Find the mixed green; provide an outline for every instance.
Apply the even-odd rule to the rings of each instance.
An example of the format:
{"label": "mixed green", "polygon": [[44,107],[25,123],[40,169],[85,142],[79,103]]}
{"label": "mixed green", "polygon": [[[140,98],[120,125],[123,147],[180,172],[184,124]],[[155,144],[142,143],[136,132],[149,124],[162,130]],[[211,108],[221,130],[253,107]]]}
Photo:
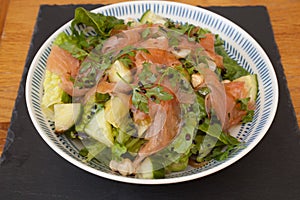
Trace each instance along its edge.
{"label": "mixed green", "polygon": [[87,161],[94,159],[107,165],[111,170],[124,176],[133,176],[139,178],[162,178],[169,173],[182,171],[189,167],[200,167],[212,160],[226,160],[231,152],[243,147],[243,143],[229,133],[230,128],[241,123],[251,122],[253,118],[258,87],[256,75],[248,72],[226,54],[222,39],[205,28],[186,23],[178,23],[158,15],[149,10],[138,20],[128,19],[124,20],[111,16],[93,13],[82,8],[77,8],[71,26],[71,34],[64,32],[58,35],[54,42],[48,60],[44,83],[44,93],[41,105],[46,116],[55,123],[55,132],[80,141],[83,146],[80,153]]}

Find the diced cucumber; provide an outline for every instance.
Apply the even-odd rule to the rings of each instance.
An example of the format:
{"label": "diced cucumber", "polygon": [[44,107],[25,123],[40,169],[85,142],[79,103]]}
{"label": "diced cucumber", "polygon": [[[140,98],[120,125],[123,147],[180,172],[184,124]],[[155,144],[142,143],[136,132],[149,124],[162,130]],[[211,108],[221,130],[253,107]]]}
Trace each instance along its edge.
{"label": "diced cucumber", "polygon": [[122,124],[127,124],[127,122],[123,120],[127,120],[127,117],[125,116],[129,115],[129,107],[120,97],[116,96],[115,96],[105,103],[105,117],[107,121],[115,127],[118,128],[120,128]]}
{"label": "diced cucumber", "polygon": [[250,98],[249,102],[255,103],[257,97],[258,89],[258,85],[257,76],[256,74],[253,74],[249,75],[243,76],[232,81],[235,82],[235,81],[244,82],[245,84],[245,90],[249,92],[248,93],[247,97],[251,97]]}
{"label": "diced cucumber", "polygon": [[109,79],[112,82],[118,82],[123,80],[118,76],[120,75],[123,79],[127,81],[128,83],[132,81],[132,78],[130,69],[127,68],[123,63],[118,60],[111,65],[110,69],[107,70]]}
{"label": "diced cucumber", "polygon": [[165,169],[161,166],[159,166],[159,164],[154,162],[149,157],[145,159],[138,168],[137,167],[136,174],[137,178],[149,179],[153,179],[164,178],[165,174]]}
{"label": "diced cucumber", "polygon": [[147,10],[142,16],[140,20],[141,23],[144,24],[148,23],[159,24],[165,24],[167,21],[167,19],[166,19],[161,16],[156,14],[150,10]]}
{"label": "diced cucumber", "polygon": [[105,113],[103,108],[96,113],[90,121],[85,127],[84,131],[90,136],[96,140],[104,144],[109,147],[111,147],[113,144],[114,139],[113,136],[111,124],[107,122],[105,118]]}
{"label": "diced cucumber", "polygon": [[78,132],[84,132],[84,129],[87,124],[88,124],[92,117],[98,110],[103,109],[103,105],[97,103],[97,96],[96,98],[97,92],[96,95],[92,95],[90,98],[83,107],[83,111],[81,119],[77,124],[76,122],[75,130]]}
{"label": "diced cucumber", "polygon": [[70,129],[80,118],[82,111],[82,107],[80,103],[70,103],[66,104],[55,104],[54,107],[54,116],[55,128],[55,132],[60,133]]}

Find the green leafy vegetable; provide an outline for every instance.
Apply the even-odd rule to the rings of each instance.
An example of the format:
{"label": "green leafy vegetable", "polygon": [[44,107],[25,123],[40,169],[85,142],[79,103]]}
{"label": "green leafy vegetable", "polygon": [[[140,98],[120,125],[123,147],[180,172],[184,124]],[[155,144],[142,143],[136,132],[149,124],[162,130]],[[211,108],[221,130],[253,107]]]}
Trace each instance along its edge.
{"label": "green leafy vegetable", "polygon": [[[80,60],[82,60],[87,56],[89,52],[86,50],[85,49],[86,46],[90,46],[90,44],[86,44],[87,42],[87,39],[82,35],[74,36],[76,35],[67,35],[67,34],[63,32],[64,33],[59,34],[54,42],[55,45],[59,45],[58,46],[72,54],[72,56]],[[85,44],[85,45],[81,45],[84,44]],[[84,40],[84,43],[83,42]]]}
{"label": "green leafy vegetable", "polygon": [[[102,41],[110,36],[112,29],[125,29],[124,21],[116,18],[112,16],[106,16],[102,14],[96,14],[89,11],[81,7],[80,7],[75,10],[75,15],[74,19],[71,24],[71,31],[72,31],[71,35],[64,33],[59,34],[54,42],[55,45],[57,45],[72,54],[72,56],[76,58],[81,61],[85,59],[94,48],[98,45],[102,43]],[[84,24],[86,26],[83,30],[75,28],[76,25]],[[86,27],[92,27],[92,30]],[[95,30],[96,34],[91,31]]]}
{"label": "green leafy vegetable", "polygon": [[128,152],[132,154],[133,153],[137,153],[142,145],[146,142],[144,139],[131,137],[126,143],[125,145],[128,150]]}
{"label": "green leafy vegetable", "polygon": [[154,74],[152,72],[150,68],[151,64],[147,62],[144,62],[143,64],[143,68],[141,73],[138,75],[140,82],[144,85],[149,84],[153,84],[157,80],[157,76]]}
{"label": "green leafy vegetable", "polygon": [[71,25],[73,27],[78,24],[85,24],[86,26],[90,26],[94,28],[94,30],[98,33],[100,37],[104,39],[110,36],[110,33],[113,28],[117,26],[121,27],[120,26],[124,25],[124,20],[111,16],[106,16],[102,14],[98,13],[92,13],[81,7],[80,7],[75,10],[75,15]]}
{"label": "green leafy vegetable", "polygon": [[250,100],[250,97],[247,98],[239,99],[238,98],[237,103],[241,104],[240,105],[240,109],[244,111],[247,111],[247,113],[244,117],[243,115],[242,122],[243,123],[251,122],[253,119],[254,114],[254,110],[250,110],[248,107],[248,104]]}
{"label": "green leafy vegetable", "polygon": [[[127,83],[133,90],[132,91],[132,103],[136,108],[145,113],[149,113],[149,110],[148,101],[151,100],[159,104],[161,100],[166,101],[173,99],[173,95],[165,91],[163,87],[159,85],[150,84],[146,85],[145,85],[140,81],[138,84],[138,86],[134,86],[130,84],[118,73],[117,74],[123,82]],[[140,77],[143,78],[150,79],[150,81],[155,81],[156,77],[152,75],[150,69],[146,69],[149,67],[148,63],[144,63],[145,70],[140,74]],[[151,77],[147,76],[151,75]]]}
{"label": "green leafy vegetable", "polygon": [[120,50],[118,54],[114,57],[113,62],[117,60],[118,60],[124,56],[129,56],[133,57],[135,56],[137,51],[142,51],[146,53],[150,53],[149,52],[147,49],[138,47],[134,47],[129,45],[130,46],[127,46]]}
{"label": "green leafy vegetable", "polygon": [[133,63],[131,59],[130,59],[128,55],[124,55],[123,57],[119,58],[119,61],[123,63],[126,67],[130,68],[133,67]]}
{"label": "green leafy vegetable", "polygon": [[160,100],[167,101],[173,99],[173,95],[165,91],[164,91],[163,87],[158,85],[158,86],[153,87],[145,90],[148,92],[146,92],[146,96],[152,100],[153,100],[157,103],[160,103]]}
{"label": "green leafy vegetable", "polygon": [[250,97],[247,98],[239,99],[238,98],[237,103],[240,103],[240,107],[241,105],[240,109],[243,110],[247,111],[248,109],[248,103],[250,99]]}
{"label": "green leafy vegetable", "polygon": [[189,153],[185,154],[183,154],[179,159],[173,162],[168,166],[167,165],[166,170],[172,172],[176,172],[184,170],[188,165],[189,158],[191,154]]}
{"label": "green leafy vegetable", "polygon": [[242,148],[241,142],[240,142],[234,137],[229,134],[223,132],[221,126],[217,121],[216,116],[211,119],[206,118],[203,123],[199,126],[199,130],[201,130],[202,134],[197,135],[195,139],[195,145],[192,150],[193,154],[197,154],[197,162],[209,161],[210,159],[223,160],[228,157],[230,151],[237,149]]}
{"label": "green leafy vegetable", "polygon": [[132,103],[136,108],[145,113],[149,113],[148,98],[143,94],[141,94],[140,90],[136,89],[133,90],[132,99]]}
{"label": "green leafy vegetable", "polygon": [[197,95],[197,102],[199,106],[199,112],[200,110],[199,115],[199,121],[203,120],[207,115],[205,106],[205,102],[204,97],[203,97],[199,95]]}
{"label": "green leafy vegetable", "polygon": [[127,148],[124,146],[117,143],[116,143],[111,147],[112,159],[112,160],[121,161],[122,159],[121,155],[122,156],[125,153],[127,152]]}
{"label": "green leafy vegetable", "polygon": [[242,67],[233,59],[229,57],[223,46],[224,45],[220,45],[216,47],[215,48],[216,53],[217,53],[223,57],[223,62],[225,70],[222,77],[223,77],[223,79],[233,80],[246,75],[249,75],[250,73]]}
{"label": "green leafy vegetable", "polygon": [[243,123],[247,123],[252,121],[253,119],[254,114],[254,110],[248,110],[246,115],[244,117],[243,115],[242,122]]}
{"label": "green leafy vegetable", "polygon": [[222,142],[224,144],[232,145],[236,145],[240,143],[236,138],[228,134],[227,134],[222,131],[222,128],[219,122],[216,122],[216,116],[212,116],[212,118],[210,119],[206,118],[204,122],[199,127],[200,130],[211,136],[216,138]]}
{"label": "green leafy vegetable", "polygon": [[165,24],[167,28],[168,28],[177,32],[181,34],[186,34],[188,37],[189,41],[195,41],[199,42],[201,39],[206,37],[205,34],[211,32],[207,29],[201,28],[192,24],[187,23],[183,24],[179,24],[174,22],[170,20],[167,20],[166,24]]}

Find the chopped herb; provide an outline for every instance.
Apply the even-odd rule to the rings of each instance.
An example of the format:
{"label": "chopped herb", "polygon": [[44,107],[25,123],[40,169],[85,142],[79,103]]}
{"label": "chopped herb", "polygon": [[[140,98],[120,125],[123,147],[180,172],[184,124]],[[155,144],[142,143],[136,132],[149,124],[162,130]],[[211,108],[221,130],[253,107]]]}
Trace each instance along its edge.
{"label": "chopped herb", "polygon": [[136,108],[145,113],[149,113],[148,98],[137,89],[135,89],[133,90],[132,99],[132,103]]}
{"label": "chopped herb", "polygon": [[150,97],[155,96],[156,98],[156,102],[159,103],[161,102],[159,100],[167,101],[173,99],[173,95],[165,91],[164,91],[163,87],[158,85],[159,86],[155,86],[152,88],[147,89],[146,97],[147,96],[148,98],[152,98]]}
{"label": "chopped herb", "polygon": [[119,60],[122,57],[127,55],[128,56],[133,57],[135,56],[137,51],[142,51],[146,53],[150,53],[149,52],[148,50],[144,48],[140,48],[131,46],[127,46],[125,47],[119,51],[119,53],[115,56],[113,61]]}
{"label": "chopped herb", "polygon": [[150,68],[151,64],[152,63],[144,62],[143,64],[143,68],[141,73],[138,75],[139,79],[144,85],[147,84],[151,84],[155,83],[155,82],[157,79],[156,75],[153,73],[152,72]]}

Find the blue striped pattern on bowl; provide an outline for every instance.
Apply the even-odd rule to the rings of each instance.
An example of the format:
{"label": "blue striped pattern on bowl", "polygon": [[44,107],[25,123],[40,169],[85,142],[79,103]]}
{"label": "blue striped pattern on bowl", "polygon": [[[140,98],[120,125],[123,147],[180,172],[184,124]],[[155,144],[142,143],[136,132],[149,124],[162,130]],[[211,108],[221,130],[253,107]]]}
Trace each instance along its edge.
{"label": "blue striped pattern on bowl", "polygon": [[31,65],[28,75],[26,85],[26,100],[29,113],[34,125],[41,136],[49,146],[61,156],[75,165],[87,171],[100,176],[114,180],[125,182],[144,184],[162,184],[186,181],[205,176],[220,170],[230,165],[240,159],[256,146],[266,133],[272,122],[276,112],[278,100],[278,88],[276,76],[272,65],[266,54],[256,41],[248,34],[238,26],[223,17],[204,9],[184,4],[164,1],[140,1],[138,2],[128,2],[116,4],[99,8],[93,11],[108,15],[112,15],[121,18],[139,18],[146,10],[150,9],[156,13],[163,16],[179,22],[188,22],[205,28],[209,28],[213,33],[219,34],[222,39],[225,40],[225,48],[231,57],[235,59],[246,69],[251,73],[258,74],[259,92],[257,100],[257,105],[253,122],[242,125],[232,130],[232,134],[244,142],[246,147],[230,154],[227,160],[219,162],[213,161],[201,168],[196,169],[190,168],[182,172],[169,174],[165,179],[147,180],[124,177],[114,174],[105,166],[95,161],[85,162],[83,157],[79,156],[79,148],[77,144],[61,135],[55,135],[54,130],[53,122],[46,120],[41,110],[40,105],[43,89],[42,85],[46,66],[47,58],[51,50],[52,42],[61,31],[70,32],[70,22],[66,24],[59,29],[45,42],[36,55]]}

